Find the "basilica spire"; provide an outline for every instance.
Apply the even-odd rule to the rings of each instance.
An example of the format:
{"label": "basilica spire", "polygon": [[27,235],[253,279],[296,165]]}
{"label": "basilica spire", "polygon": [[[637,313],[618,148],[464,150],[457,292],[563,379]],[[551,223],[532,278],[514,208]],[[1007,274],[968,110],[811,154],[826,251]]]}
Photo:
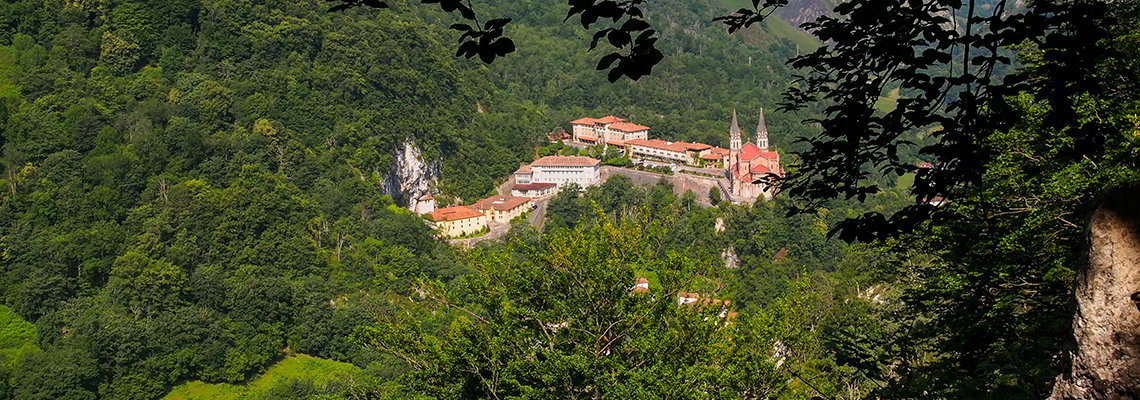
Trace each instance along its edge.
{"label": "basilica spire", "polygon": [[741,130],[739,126],[736,110],[734,108],[730,129],[730,149],[735,150],[740,149],[742,145],[741,140]]}
{"label": "basilica spire", "polygon": [[766,126],[763,108],[760,108],[760,115],[758,125],[756,129],[756,146],[760,148],[762,152],[763,151],[768,151],[769,143],[768,134],[768,130]]}

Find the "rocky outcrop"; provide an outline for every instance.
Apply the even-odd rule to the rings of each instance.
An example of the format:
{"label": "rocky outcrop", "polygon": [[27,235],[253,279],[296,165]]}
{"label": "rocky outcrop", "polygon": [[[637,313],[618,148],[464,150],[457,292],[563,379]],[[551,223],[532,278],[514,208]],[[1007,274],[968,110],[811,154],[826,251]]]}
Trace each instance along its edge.
{"label": "rocky outcrop", "polygon": [[1050,399],[1140,399],[1140,301],[1134,294],[1140,291],[1140,186],[1113,191],[1098,207],[1089,221],[1087,261],[1076,285],[1075,295],[1078,307],[1073,324],[1073,348],[1067,355],[1071,365],[1069,371],[1058,377]]}
{"label": "rocky outcrop", "polygon": [[394,156],[392,164],[384,181],[387,192],[400,204],[406,204],[408,208],[414,210],[421,196],[433,194],[439,175],[439,160],[425,161],[419,148],[414,142],[409,140],[403,143]]}
{"label": "rocky outcrop", "polygon": [[835,0],[790,0],[788,4],[778,9],[777,14],[783,19],[792,25],[798,27],[803,23],[813,21],[820,16],[830,13],[836,2]]}

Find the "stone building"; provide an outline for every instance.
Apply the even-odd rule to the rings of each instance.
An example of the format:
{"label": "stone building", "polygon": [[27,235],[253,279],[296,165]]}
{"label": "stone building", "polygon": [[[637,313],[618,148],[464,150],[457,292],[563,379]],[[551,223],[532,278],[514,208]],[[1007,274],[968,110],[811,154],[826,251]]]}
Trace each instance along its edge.
{"label": "stone building", "polygon": [[600,179],[600,170],[601,164],[599,160],[582,156],[545,156],[527,166],[523,166],[514,173],[515,184],[552,183],[561,188],[564,184],[575,183],[583,187],[587,187],[597,184]]}
{"label": "stone building", "polygon": [[456,237],[478,232],[487,228],[488,217],[481,212],[469,206],[456,206],[436,210],[427,214],[433,225],[442,237]]}
{"label": "stone building", "polygon": [[637,139],[648,139],[649,127],[635,124],[611,115],[601,118],[582,118],[571,121],[573,141],[577,143],[588,144],[605,144],[619,146],[624,146],[626,141]]}
{"label": "stone building", "polygon": [[530,210],[532,202],[530,198],[525,197],[507,196],[497,195],[474,202],[473,207],[481,212],[488,217],[490,223],[508,223],[515,218]]}
{"label": "stone building", "polygon": [[736,112],[734,109],[730,129],[730,152],[727,164],[726,175],[730,184],[730,191],[733,197],[753,199],[763,196],[769,199],[772,195],[772,188],[768,181],[774,177],[783,176],[778,153],[774,151],[769,151],[768,131],[765,123],[763,110],[761,110],[755,138],[755,142],[741,143],[741,130],[739,126]]}

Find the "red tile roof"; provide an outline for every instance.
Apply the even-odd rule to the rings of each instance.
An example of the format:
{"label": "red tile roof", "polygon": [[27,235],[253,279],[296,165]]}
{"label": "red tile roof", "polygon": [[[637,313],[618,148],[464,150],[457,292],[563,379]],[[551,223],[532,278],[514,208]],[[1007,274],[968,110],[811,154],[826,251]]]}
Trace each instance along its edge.
{"label": "red tile roof", "polygon": [[601,118],[595,120],[595,122],[605,124],[611,124],[625,121],[625,119],[621,118],[611,115]]}
{"label": "red tile roof", "polygon": [[533,166],[594,166],[600,164],[599,160],[583,156],[547,156],[539,159],[531,164]]}
{"label": "red tile roof", "polygon": [[593,118],[587,117],[581,118],[571,121],[571,124],[578,125],[609,124],[625,121],[624,119],[614,116],[610,115],[602,118]]}
{"label": "red tile roof", "polygon": [[691,150],[697,151],[701,151],[712,148],[712,146],[705,144],[697,142],[690,143],[684,142],[679,142],[687,146]]}
{"label": "red tile roof", "polygon": [[771,172],[771,170],[767,167],[763,165],[756,165],[751,168],[750,172],[754,173],[755,174],[765,174]]}
{"label": "red tile roof", "polygon": [[531,183],[529,184],[517,184],[512,186],[512,190],[526,191],[535,190],[542,190],[557,186],[555,183]]}
{"label": "red tile roof", "polygon": [[473,204],[474,208],[482,210],[494,209],[500,211],[508,211],[516,208],[530,201],[530,198],[525,197],[507,196],[498,195],[480,200]]}
{"label": "red tile roof", "polygon": [[529,165],[524,165],[514,172],[514,174],[527,174],[532,173],[532,167]]}
{"label": "red tile roof", "polygon": [[751,160],[759,156],[761,152],[759,148],[755,145],[751,143],[746,143],[741,147],[740,152],[740,158],[742,161]]}
{"label": "red tile roof", "polygon": [[429,218],[436,222],[454,221],[484,216],[482,213],[469,206],[455,206],[437,210],[427,214]]}
{"label": "red tile roof", "polygon": [[758,154],[762,157],[772,160],[778,160],[779,156],[780,155],[776,152],[772,151],[764,151],[766,152],[761,152]]}
{"label": "red tile roof", "polygon": [[637,132],[646,130],[650,129],[649,127],[627,122],[621,121],[623,122],[616,122],[610,125],[609,128],[621,131],[628,132]]}
{"label": "red tile roof", "polygon": [[610,145],[617,146],[625,146],[625,145],[627,142],[612,140],[607,140],[606,143]]}

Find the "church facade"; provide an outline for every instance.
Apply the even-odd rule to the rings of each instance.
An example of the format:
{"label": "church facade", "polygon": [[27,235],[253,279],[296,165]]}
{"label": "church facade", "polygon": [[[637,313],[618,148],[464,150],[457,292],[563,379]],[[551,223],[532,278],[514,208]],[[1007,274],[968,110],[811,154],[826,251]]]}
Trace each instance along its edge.
{"label": "church facade", "polygon": [[783,171],[780,166],[779,153],[769,150],[768,132],[762,109],[755,135],[755,142],[742,143],[741,132],[737,116],[734,109],[730,129],[730,150],[725,173],[732,197],[754,199],[760,197],[771,198],[773,193],[770,181],[773,177],[783,177]]}

